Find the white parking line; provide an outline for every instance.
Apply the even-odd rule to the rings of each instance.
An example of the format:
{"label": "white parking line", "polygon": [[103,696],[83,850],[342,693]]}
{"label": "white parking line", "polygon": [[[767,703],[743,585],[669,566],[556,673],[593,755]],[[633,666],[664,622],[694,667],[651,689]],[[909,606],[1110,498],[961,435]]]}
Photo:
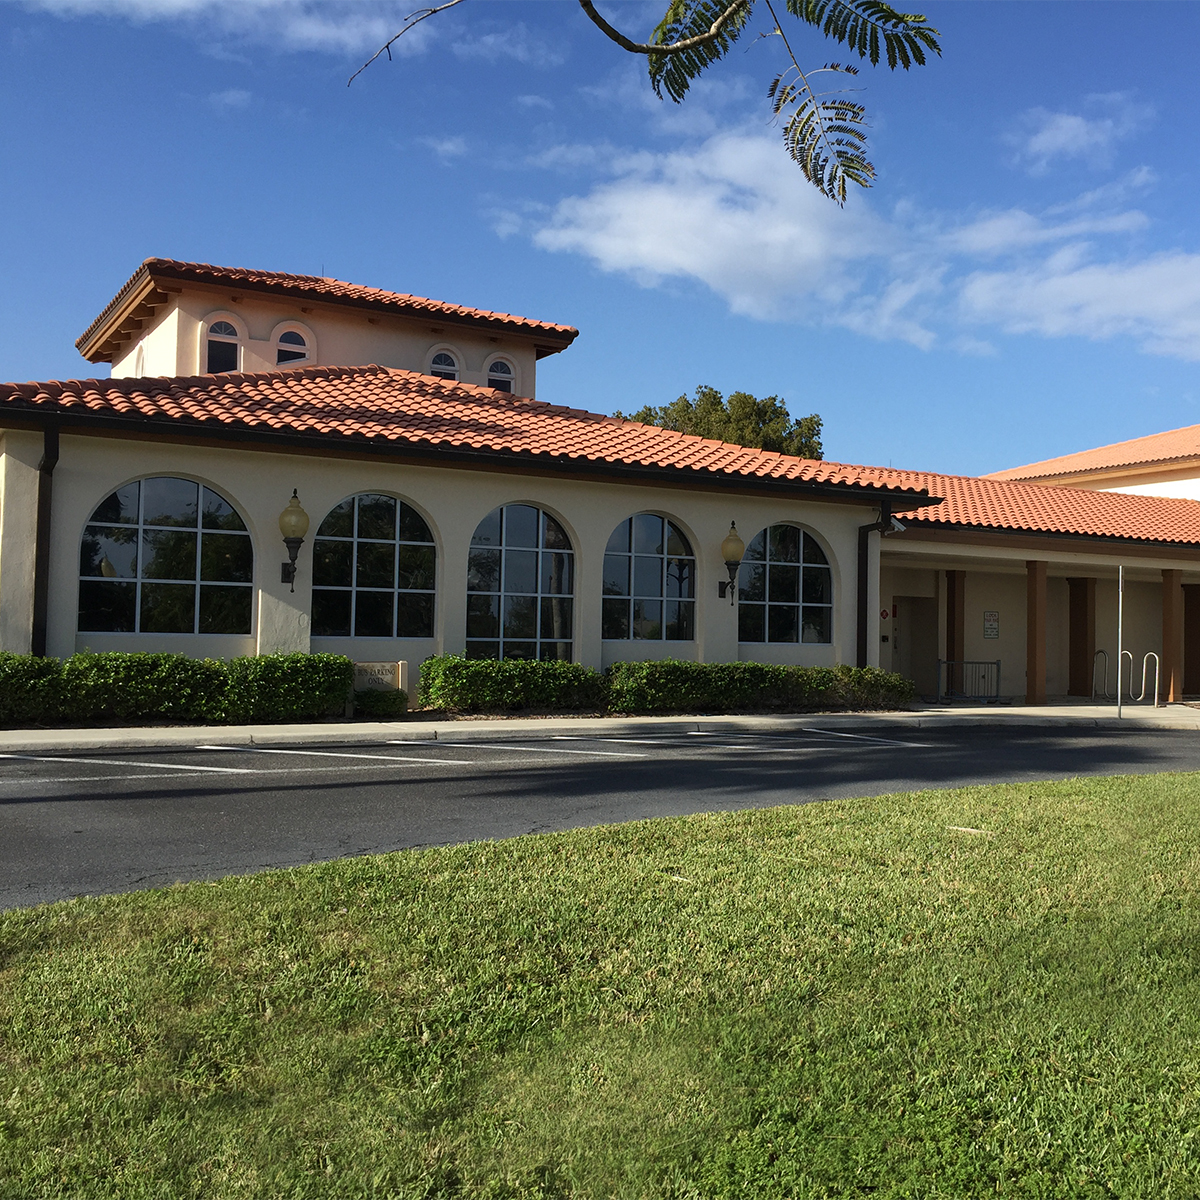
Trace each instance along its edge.
{"label": "white parking line", "polygon": [[641,739],[613,737],[588,737],[581,735],[552,735],[552,740],[598,741],[604,743],[635,744],[661,746],[668,743],[666,737]]}
{"label": "white parking line", "polygon": [[[582,750],[571,750],[563,748],[548,748],[517,745],[473,743],[452,743],[440,741],[436,744],[459,748],[473,748],[519,752],[597,756],[629,758],[645,758],[649,755],[633,752],[613,752]],[[389,744],[407,745],[412,744],[422,744],[389,739]]]}
{"label": "white parking line", "polygon": [[263,754],[292,755],[344,758],[360,760],[366,759],[393,762],[433,765],[476,765],[469,760],[436,759],[405,756],[369,754],[255,747],[236,747],[213,745],[196,747],[201,750]]}
{"label": "white parking line", "polygon": [[829,736],[888,745],[912,748],[929,748],[928,744],[889,739],[814,728],[809,726],[804,732],[823,734]]}
{"label": "white parking line", "polygon": [[152,763],[124,760],[112,760],[57,756],[46,756],[6,753],[1,753],[0,758],[27,761],[72,763],[118,767],[138,767],[156,770],[169,770],[199,772],[232,773],[246,773],[248,769],[242,768],[190,765],[179,765],[164,763]]}

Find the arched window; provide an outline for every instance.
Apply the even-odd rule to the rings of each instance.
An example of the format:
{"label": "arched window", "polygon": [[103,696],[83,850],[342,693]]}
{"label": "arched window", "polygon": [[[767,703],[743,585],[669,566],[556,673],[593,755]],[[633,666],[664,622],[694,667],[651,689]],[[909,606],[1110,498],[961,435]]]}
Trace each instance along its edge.
{"label": "arched window", "polygon": [[86,632],[249,634],[251,630],[253,547],[246,525],[234,508],[214,491],[189,480],[157,476],[128,484],[107,497],[93,513],[84,531],[80,553],[79,631]]}
{"label": "arched window", "polygon": [[688,539],[674,523],[655,514],[641,513],[620,523],[611,536],[605,551],[603,581],[602,638],[613,640],[637,639],[650,640],[690,641],[695,639],[695,559]]}
{"label": "arched window", "polygon": [[808,533],[792,525],[775,525],[759,532],[747,546],[739,575],[739,642],[785,642],[828,643],[832,641],[832,571],[822,546]]}
{"label": "arched window", "polygon": [[341,501],[323,520],[314,539],[312,635],[329,636],[426,638],[433,637],[436,552],[432,536],[424,519],[410,506],[390,496],[367,493]]}
{"label": "arched window", "polygon": [[277,365],[303,361],[309,357],[309,353],[306,340],[302,334],[293,330],[287,330],[280,334],[277,343]]}
{"label": "arched window", "polygon": [[467,658],[572,659],[573,627],[573,551],[565,530],[550,514],[530,505],[516,504],[495,509],[477,526],[469,554],[466,640]]}
{"label": "arched window", "polygon": [[230,321],[218,320],[209,325],[207,341],[206,372],[210,374],[232,372],[239,370],[239,356],[238,331]]}
{"label": "arched window", "polygon": [[431,374],[439,378],[454,381],[459,379],[459,368],[456,360],[450,353],[442,351],[434,355],[431,361]]}
{"label": "arched window", "polygon": [[489,387],[498,390],[509,392],[513,391],[513,372],[511,366],[505,361],[498,359],[489,364],[487,382]]}

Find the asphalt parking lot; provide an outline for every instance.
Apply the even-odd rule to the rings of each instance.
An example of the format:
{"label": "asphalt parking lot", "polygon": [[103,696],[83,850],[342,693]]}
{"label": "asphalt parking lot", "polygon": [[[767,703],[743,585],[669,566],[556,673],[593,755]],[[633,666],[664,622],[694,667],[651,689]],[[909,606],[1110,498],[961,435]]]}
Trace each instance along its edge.
{"label": "asphalt parking lot", "polygon": [[925,730],[879,725],[870,734],[810,728],[783,733],[655,732],[625,736],[556,735],[493,740],[395,740],[360,746],[222,746],[217,729],[210,744],[190,750],[107,753],[0,754],[0,908],[301,864],[345,856],[696,812],[800,803],[928,788],[1091,775],[1200,770],[1200,733],[1182,730],[1087,730],[984,727]]}

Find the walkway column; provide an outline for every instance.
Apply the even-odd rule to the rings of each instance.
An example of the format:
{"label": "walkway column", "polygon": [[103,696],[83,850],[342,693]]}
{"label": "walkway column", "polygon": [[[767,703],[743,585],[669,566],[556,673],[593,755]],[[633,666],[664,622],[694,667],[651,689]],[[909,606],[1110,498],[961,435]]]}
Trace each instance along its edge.
{"label": "walkway column", "polygon": [[1030,705],[1044,705],[1046,700],[1047,583],[1047,563],[1043,561],[1027,561],[1026,703]]}
{"label": "walkway column", "polygon": [[1069,593],[1069,674],[1068,695],[1090,697],[1093,689],[1093,670],[1096,647],[1096,579],[1088,577],[1067,578]]}
{"label": "walkway column", "polygon": [[1162,574],[1162,672],[1165,699],[1169,702],[1180,702],[1183,697],[1184,635],[1184,599],[1181,570],[1163,569]]}
{"label": "walkway column", "polygon": [[[965,657],[965,570],[947,570],[947,590],[946,658],[949,662],[961,664]],[[949,668],[946,687],[952,692],[961,692],[963,687],[962,667]]]}

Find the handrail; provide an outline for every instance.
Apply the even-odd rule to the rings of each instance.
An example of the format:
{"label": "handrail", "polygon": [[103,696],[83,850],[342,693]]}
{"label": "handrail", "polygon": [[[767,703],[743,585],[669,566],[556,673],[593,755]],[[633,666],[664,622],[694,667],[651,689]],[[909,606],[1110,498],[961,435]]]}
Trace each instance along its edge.
{"label": "handrail", "polygon": [[[1141,693],[1137,698],[1137,702],[1143,702],[1146,694],[1147,672],[1149,659],[1153,658],[1155,662],[1155,676],[1154,707],[1159,707],[1160,681],[1160,660],[1158,654],[1153,652],[1147,652],[1143,660],[1142,682]],[[1132,687],[1130,693],[1132,698]]]}
{"label": "handrail", "polygon": [[1104,661],[1104,672],[1103,693],[1104,699],[1113,699],[1112,695],[1108,692],[1108,683],[1109,657],[1106,650],[1102,649],[1097,649],[1093,655],[1092,688],[1091,697],[1093,701],[1096,699],[1096,688],[1095,683],[1097,659],[1102,656]]}

